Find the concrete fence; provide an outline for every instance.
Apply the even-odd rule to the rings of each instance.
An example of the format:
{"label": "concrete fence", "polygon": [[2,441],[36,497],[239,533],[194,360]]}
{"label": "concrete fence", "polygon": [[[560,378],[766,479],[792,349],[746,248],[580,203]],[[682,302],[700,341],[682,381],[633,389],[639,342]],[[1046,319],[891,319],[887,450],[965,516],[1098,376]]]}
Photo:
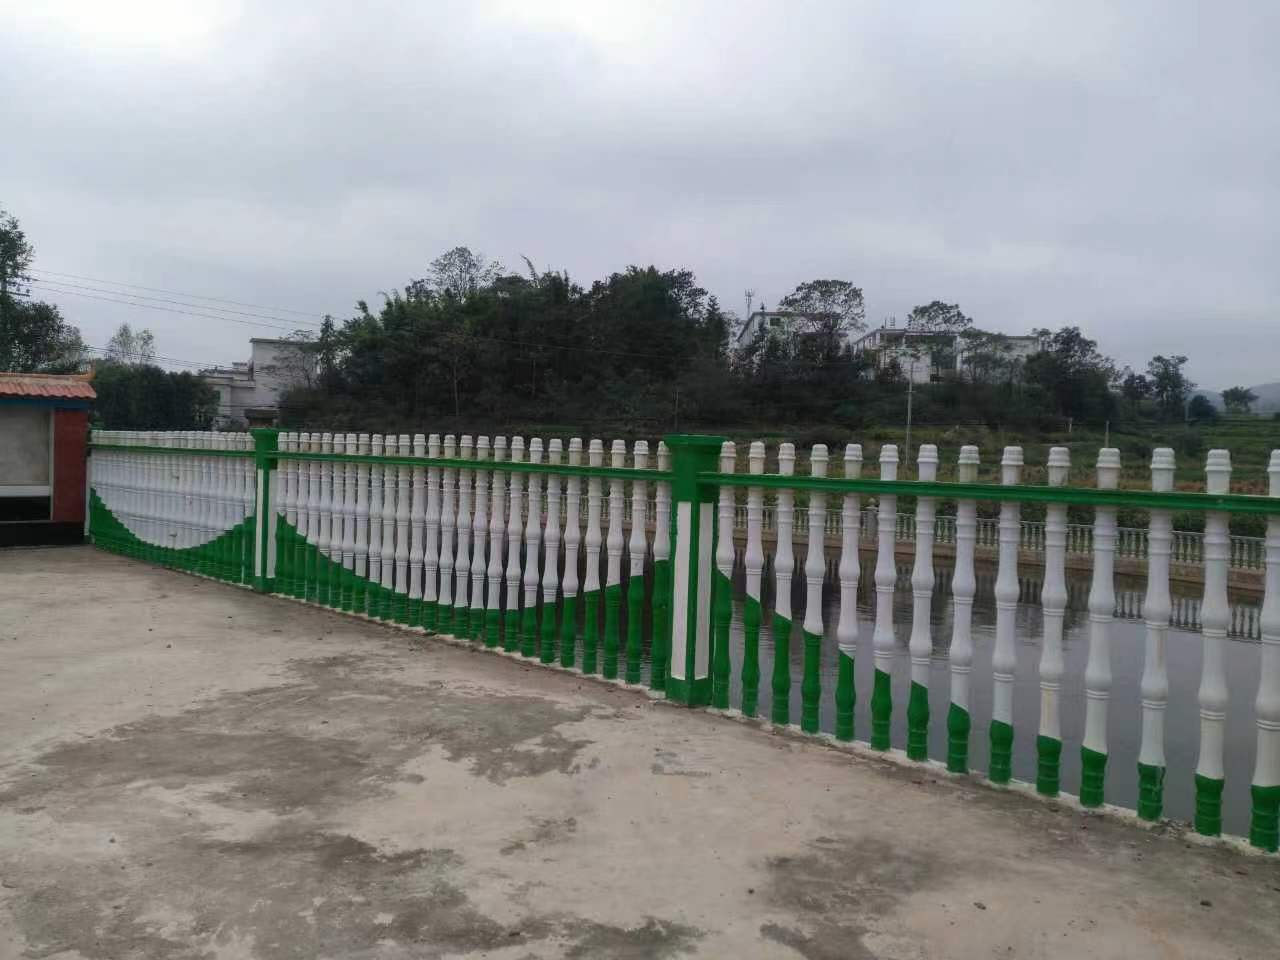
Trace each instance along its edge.
{"label": "concrete fence", "polygon": [[[863,477],[861,447],[847,446],[836,478],[825,446],[815,444],[800,475],[794,445],[749,445],[746,473],[736,472],[737,450],[719,437],[676,436],[633,444],[509,438],[258,432],[239,434],[97,432],[91,460],[90,535],[112,551],[376,619],[439,633],[635,685],[647,650],[650,686],[683,704],[729,709],[731,677],[737,679],[741,714],[761,713],[760,686],[766,684],[768,720],[818,734],[820,705],[832,697],[837,740],[863,736],[875,750],[889,750],[891,727],[905,718],[907,758],[927,763],[930,724],[946,725],[945,768],[967,774],[976,718],[971,716],[976,550],[984,538],[995,548],[995,614],[987,779],[1010,783],[1018,602],[1040,604],[1039,724],[1034,733],[1038,792],[1058,796],[1063,763],[1079,764],[1081,804],[1093,808],[1105,802],[1114,620],[1139,606],[1146,631],[1140,709],[1118,721],[1142,726],[1137,813],[1150,821],[1163,815],[1165,772],[1164,730],[1169,691],[1165,646],[1177,610],[1170,589],[1171,562],[1199,563],[1204,585],[1193,616],[1201,638],[1198,757],[1195,769],[1195,828],[1206,836],[1221,833],[1225,715],[1230,703],[1223,656],[1233,617],[1226,588],[1236,549],[1226,527],[1231,513],[1267,516],[1267,537],[1240,555],[1266,568],[1253,697],[1256,724],[1250,840],[1272,852],[1280,839],[1280,450],[1271,456],[1269,497],[1231,494],[1229,452],[1208,453],[1205,493],[1173,491],[1174,454],[1161,448],[1152,455],[1150,491],[1118,490],[1119,452],[1099,450],[1095,487],[1067,487],[1068,450],[1051,450],[1045,486],[1021,485],[1022,450],[1004,448],[1000,484],[977,484],[978,449],[961,448],[957,482],[937,482],[938,451],[921,446],[914,480],[900,480],[897,448],[881,448],[878,478]],[[1065,757],[1061,723],[1068,553],[1090,553],[1084,731],[1077,755]],[[893,701],[898,542],[911,540],[909,696],[905,711]],[[952,546],[947,690],[931,689],[936,546]],[[830,536],[838,535],[835,689],[823,689],[824,591]],[[874,659],[869,731],[855,731],[855,655]],[[1127,550],[1145,557],[1146,587],[1140,598],[1115,589],[1115,559]],[[729,636],[735,575],[744,588],[741,663],[732,663]],[[1019,576],[1020,555],[1030,549],[1044,554],[1037,597]],[[1172,514],[1203,511],[1205,532],[1191,540],[1172,531]],[[868,574],[875,587],[869,643],[857,607],[858,585]],[[1115,522],[1121,506],[1149,511],[1147,529],[1122,531]],[[793,633],[800,643],[800,703],[791,703]],[[771,677],[760,676],[761,636],[767,631],[773,646]],[[1068,525],[1068,505],[1094,510],[1093,526]],[[1021,503],[1046,504],[1044,523],[1022,523]],[[792,580],[806,597],[802,622],[792,626]],[[874,570],[864,572],[861,556],[869,536],[875,543]],[[999,504],[998,520],[978,519],[979,501]],[[914,514],[898,514],[898,497],[915,497]],[[652,523],[628,523],[629,512],[652,517]],[[943,502],[955,503],[954,516],[938,517]],[[766,576],[772,581],[772,608],[765,607]]]}

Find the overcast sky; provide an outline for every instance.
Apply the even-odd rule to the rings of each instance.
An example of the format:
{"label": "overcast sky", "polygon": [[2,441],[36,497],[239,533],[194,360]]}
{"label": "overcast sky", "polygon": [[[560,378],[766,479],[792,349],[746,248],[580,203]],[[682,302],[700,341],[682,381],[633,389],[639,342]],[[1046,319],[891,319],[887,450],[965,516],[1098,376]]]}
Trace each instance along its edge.
{"label": "overcast sky", "polygon": [[[801,280],[846,278],[863,287],[871,323],[936,298],[956,302],[984,328],[1013,333],[1077,323],[1117,360],[1141,366],[1152,353],[1187,353],[1192,378],[1210,388],[1280,379],[1280,3],[1149,2],[676,2],[243,2],[0,0],[0,204],[19,217],[36,248],[35,276],[109,290],[75,275],[232,299],[303,313],[349,315],[355,301],[403,285],[441,251],[462,243],[515,267],[523,255],[585,283],[631,264],[690,268],[724,305],[741,313],[746,287],[771,306]],[[46,292],[98,347],[124,318],[152,328],[162,356],[211,364],[248,358],[248,337],[280,331],[75,297]]]}

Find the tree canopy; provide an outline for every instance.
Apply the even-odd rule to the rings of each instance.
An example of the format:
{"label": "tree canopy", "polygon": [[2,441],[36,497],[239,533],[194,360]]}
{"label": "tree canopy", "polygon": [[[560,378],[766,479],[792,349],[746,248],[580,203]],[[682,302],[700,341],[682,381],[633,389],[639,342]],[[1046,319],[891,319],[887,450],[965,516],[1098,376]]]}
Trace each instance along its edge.
{"label": "tree canopy", "polygon": [[27,239],[16,217],[0,208],[0,370],[21,372],[70,373],[83,368],[88,352],[78,329],[65,321],[56,305],[33,299],[27,282],[27,272],[34,258],[34,248]]}

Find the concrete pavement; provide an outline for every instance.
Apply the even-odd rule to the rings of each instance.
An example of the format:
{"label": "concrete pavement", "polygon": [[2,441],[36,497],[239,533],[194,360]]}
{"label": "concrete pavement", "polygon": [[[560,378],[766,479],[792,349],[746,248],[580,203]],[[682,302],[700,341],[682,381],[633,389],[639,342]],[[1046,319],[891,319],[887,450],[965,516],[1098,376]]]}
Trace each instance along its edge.
{"label": "concrete pavement", "polygon": [[655,701],[640,693],[79,548],[0,552],[0,956],[76,958],[590,958],[707,957],[757,958],[1272,958],[1280,955],[1280,861],[1189,844],[1180,837],[1078,813]]}

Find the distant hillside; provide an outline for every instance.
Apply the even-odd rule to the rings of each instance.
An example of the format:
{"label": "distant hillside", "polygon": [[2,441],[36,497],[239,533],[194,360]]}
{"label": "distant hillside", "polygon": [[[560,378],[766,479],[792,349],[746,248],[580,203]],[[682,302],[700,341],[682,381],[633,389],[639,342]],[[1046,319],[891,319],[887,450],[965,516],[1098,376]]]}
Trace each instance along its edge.
{"label": "distant hillside", "polygon": [[[1251,409],[1254,414],[1269,414],[1280,410],[1280,382],[1272,382],[1253,386],[1249,388],[1258,397]],[[1224,408],[1221,392],[1199,389],[1192,394],[1206,396],[1214,406],[1220,410]]]}

